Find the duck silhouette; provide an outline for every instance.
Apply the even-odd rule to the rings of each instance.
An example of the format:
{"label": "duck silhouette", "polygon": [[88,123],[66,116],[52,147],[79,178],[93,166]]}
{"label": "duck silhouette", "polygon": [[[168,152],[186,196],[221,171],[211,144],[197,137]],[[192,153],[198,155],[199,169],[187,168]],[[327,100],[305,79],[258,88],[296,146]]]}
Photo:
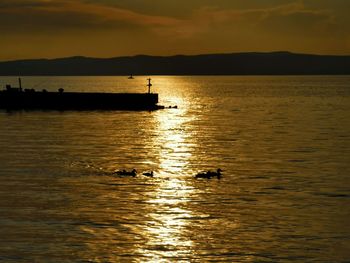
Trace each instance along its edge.
{"label": "duck silhouette", "polygon": [[214,171],[210,171],[210,170],[208,171],[199,173],[195,175],[195,178],[201,178],[210,179],[214,177],[218,177],[216,178],[220,179],[222,175],[221,172],[224,171],[219,168],[216,172]]}
{"label": "duck silhouette", "polygon": [[120,170],[115,172],[116,175],[123,176],[130,176],[134,177],[138,174],[137,173],[136,169],[131,170],[133,171]]}
{"label": "duck silhouette", "polygon": [[149,177],[153,177],[154,175],[153,176],[153,171],[149,172],[144,172],[143,175]]}

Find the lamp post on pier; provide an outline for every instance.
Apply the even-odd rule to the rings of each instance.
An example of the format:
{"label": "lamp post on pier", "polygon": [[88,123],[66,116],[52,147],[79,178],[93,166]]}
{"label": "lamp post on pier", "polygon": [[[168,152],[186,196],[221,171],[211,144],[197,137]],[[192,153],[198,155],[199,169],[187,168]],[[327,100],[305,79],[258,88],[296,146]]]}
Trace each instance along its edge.
{"label": "lamp post on pier", "polygon": [[148,80],[148,85],[147,83],[148,89],[148,94],[152,93],[151,92],[151,86],[152,86],[151,82],[151,78],[146,79]]}

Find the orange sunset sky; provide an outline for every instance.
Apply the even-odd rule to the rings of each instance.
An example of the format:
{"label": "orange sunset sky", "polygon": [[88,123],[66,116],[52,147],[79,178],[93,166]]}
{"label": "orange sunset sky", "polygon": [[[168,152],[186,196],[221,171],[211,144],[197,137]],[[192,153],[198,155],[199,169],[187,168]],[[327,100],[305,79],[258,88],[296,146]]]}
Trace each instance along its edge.
{"label": "orange sunset sky", "polygon": [[33,58],[53,58],[79,55],[97,57],[107,57],[124,56],[140,54],[157,55],[245,52],[248,51],[273,51],[284,50],[302,53],[325,54],[350,54],[350,0],[180,0],[0,0],[0,61]]}

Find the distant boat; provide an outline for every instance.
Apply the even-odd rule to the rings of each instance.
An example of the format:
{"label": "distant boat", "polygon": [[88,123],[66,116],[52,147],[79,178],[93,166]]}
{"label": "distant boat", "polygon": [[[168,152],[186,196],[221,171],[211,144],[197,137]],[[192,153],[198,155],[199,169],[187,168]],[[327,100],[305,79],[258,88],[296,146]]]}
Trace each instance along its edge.
{"label": "distant boat", "polygon": [[127,78],[130,79],[134,79],[133,75],[132,74]]}

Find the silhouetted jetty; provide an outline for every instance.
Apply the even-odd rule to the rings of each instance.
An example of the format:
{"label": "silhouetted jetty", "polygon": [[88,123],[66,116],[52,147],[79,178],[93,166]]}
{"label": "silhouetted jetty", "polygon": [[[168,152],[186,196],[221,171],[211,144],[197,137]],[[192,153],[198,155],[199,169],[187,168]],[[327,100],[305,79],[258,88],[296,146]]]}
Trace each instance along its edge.
{"label": "silhouetted jetty", "polygon": [[22,89],[21,79],[19,77],[19,87],[11,87],[11,85],[6,85],[5,89],[0,92],[0,109],[15,110],[27,109],[52,110],[152,110],[163,109],[164,106],[157,105],[158,101],[158,93],[151,93],[151,79],[148,79],[148,93],[108,93],[86,92],[66,92],[62,87],[56,92],[50,92],[46,90],[36,91],[33,89]]}

